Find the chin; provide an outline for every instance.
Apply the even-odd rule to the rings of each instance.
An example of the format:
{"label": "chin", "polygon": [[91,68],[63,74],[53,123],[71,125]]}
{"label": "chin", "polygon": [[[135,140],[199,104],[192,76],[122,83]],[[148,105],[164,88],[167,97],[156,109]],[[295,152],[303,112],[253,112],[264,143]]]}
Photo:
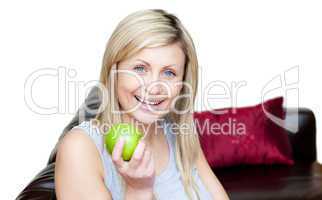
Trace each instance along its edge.
{"label": "chin", "polygon": [[162,118],[162,116],[153,114],[151,112],[151,114],[143,112],[137,111],[133,113],[132,112],[132,117],[137,121],[141,123],[147,124],[151,124]]}

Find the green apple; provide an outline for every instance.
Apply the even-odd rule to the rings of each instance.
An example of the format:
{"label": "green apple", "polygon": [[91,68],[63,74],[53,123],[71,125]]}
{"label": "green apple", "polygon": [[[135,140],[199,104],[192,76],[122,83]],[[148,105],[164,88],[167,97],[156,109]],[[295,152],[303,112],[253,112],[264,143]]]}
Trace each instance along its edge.
{"label": "green apple", "polygon": [[109,130],[104,134],[105,147],[110,154],[111,155],[113,151],[114,147],[116,143],[120,137],[124,138],[125,143],[124,143],[122,155],[123,160],[128,161],[130,160],[134,152],[136,147],[143,135],[136,127],[131,124],[127,123],[119,123],[112,126],[111,126]]}

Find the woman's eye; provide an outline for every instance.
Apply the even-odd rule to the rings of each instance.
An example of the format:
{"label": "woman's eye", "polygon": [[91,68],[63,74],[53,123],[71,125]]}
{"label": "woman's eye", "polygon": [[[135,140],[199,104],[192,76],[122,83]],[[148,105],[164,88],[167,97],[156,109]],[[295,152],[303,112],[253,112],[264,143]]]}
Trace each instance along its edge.
{"label": "woman's eye", "polygon": [[134,70],[138,72],[145,72],[145,67],[142,65],[138,65],[134,67]]}
{"label": "woman's eye", "polygon": [[164,72],[166,76],[176,76],[176,74],[170,70],[167,70]]}

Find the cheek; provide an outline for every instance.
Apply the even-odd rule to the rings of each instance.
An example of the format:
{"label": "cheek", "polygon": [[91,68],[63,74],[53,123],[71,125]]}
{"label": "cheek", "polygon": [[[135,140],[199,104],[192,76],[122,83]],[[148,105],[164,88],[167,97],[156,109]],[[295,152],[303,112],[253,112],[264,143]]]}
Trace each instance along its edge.
{"label": "cheek", "polygon": [[117,83],[119,88],[123,88],[128,90],[132,90],[132,91],[139,88],[140,86],[140,80],[138,80],[138,78],[132,75],[125,74],[121,74],[118,76]]}
{"label": "cheek", "polygon": [[170,93],[169,100],[169,104],[174,100],[178,98],[180,94],[182,87],[183,86],[176,85],[178,86],[174,85],[171,87],[170,88]]}
{"label": "cheek", "polygon": [[140,86],[139,82],[134,78],[130,76],[126,75],[119,75],[117,81],[117,92],[118,98],[122,106],[124,106],[124,104],[129,103],[131,102],[129,102],[133,96],[133,95],[137,89],[138,90]]}

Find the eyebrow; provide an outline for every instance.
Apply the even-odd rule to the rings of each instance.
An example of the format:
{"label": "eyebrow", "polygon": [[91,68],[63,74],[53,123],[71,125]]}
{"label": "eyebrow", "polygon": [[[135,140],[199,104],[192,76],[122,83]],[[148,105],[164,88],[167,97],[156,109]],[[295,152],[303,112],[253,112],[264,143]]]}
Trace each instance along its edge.
{"label": "eyebrow", "polygon": [[[140,61],[144,63],[149,66],[151,66],[150,63],[149,63],[146,61],[141,59],[137,59],[137,61]],[[171,65],[166,65],[163,67],[169,67],[174,66],[172,67],[177,67],[177,65],[175,64],[169,64]]]}

